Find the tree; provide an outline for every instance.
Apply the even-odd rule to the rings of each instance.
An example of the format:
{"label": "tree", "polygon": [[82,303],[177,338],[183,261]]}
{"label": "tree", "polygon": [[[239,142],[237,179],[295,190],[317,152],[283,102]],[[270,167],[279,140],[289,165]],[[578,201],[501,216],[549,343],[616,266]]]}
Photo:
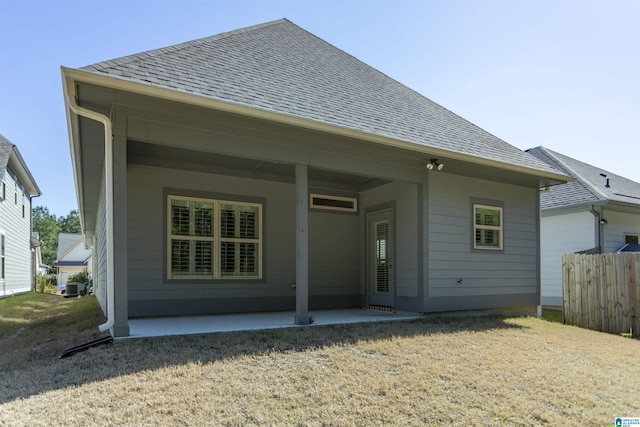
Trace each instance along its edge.
{"label": "tree", "polygon": [[65,217],[60,216],[56,218],[55,214],[51,214],[47,207],[37,206],[32,209],[33,221],[33,231],[38,232],[39,238],[42,242],[41,251],[43,262],[52,268],[54,263],[57,258],[58,238],[59,233],[81,233],[79,214],[77,210],[71,210],[69,214]]}
{"label": "tree", "polygon": [[58,220],[54,214],[50,214],[48,208],[40,206],[35,206],[32,211],[33,219],[33,231],[38,232],[40,241],[42,241],[41,252],[43,262],[51,267],[56,259],[57,255],[57,250],[59,229]]}
{"label": "tree", "polygon": [[81,233],[81,228],[79,214],[77,210],[72,210],[66,217],[62,217],[58,218],[59,232],[66,233]]}

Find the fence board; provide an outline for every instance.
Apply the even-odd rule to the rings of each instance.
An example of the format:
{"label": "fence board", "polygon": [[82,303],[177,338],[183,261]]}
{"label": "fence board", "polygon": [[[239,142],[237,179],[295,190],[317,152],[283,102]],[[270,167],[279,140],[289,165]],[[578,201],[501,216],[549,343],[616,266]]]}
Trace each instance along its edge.
{"label": "fence board", "polygon": [[[586,327],[589,329],[595,329],[596,307],[597,307],[594,293],[595,271],[595,262],[592,262],[586,270],[586,282],[587,290],[586,294],[587,296],[585,300],[582,308],[587,315],[587,323]],[[585,262],[582,264],[587,265],[587,263]]]}
{"label": "fence board", "polygon": [[604,282],[604,274],[602,268],[602,261],[600,257],[594,257],[594,301],[593,303],[596,309],[594,315],[594,330],[602,331],[602,325],[603,325],[606,313],[606,306],[603,300]]}
{"label": "fence board", "polygon": [[600,255],[566,254],[562,256],[563,304],[563,311],[565,323],[611,333],[627,333],[631,332],[633,336],[640,337],[640,254],[610,254]]}

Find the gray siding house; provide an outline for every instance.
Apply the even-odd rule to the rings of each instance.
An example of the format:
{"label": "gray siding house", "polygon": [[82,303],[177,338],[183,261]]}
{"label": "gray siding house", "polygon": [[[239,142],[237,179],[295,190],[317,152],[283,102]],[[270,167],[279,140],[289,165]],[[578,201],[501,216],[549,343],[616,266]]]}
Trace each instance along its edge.
{"label": "gray siding house", "polygon": [[109,320],[100,327],[116,336],[129,335],[128,318],[138,317],[280,310],[296,310],[295,323],[308,324],[310,309],[373,306],[424,312],[539,305],[539,188],[566,182],[568,178],[538,159],[515,148],[285,19],[75,69],[62,68],[72,158],[84,235],[94,252],[94,289]]}
{"label": "gray siding house", "polygon": [[40,244],[37,240],[32,243],[32,225],[31,218],[32,198],[42,194],[16,146],[0,134],[0,297],[8,296],[30,291],[34,282],[34,273],[38,266],[32,265],[34,258],[31,253]]}
{"label": "gray siding house", "polygon": [[640,242],[640,184],[610,172],[604,169],[584,163],[544,147],[537,147],[526,151],[574,179],[573,182],[553,187],[541,194],[541,304],[549,306],[562,306],[562,254],[579,252],[600,253],[612,253],[630,248]]}

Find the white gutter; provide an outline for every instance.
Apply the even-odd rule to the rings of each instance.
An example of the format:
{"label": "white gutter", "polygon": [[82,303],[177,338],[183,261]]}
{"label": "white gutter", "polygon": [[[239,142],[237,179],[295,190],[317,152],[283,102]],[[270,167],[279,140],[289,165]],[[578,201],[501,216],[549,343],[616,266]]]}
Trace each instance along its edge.
{"label": "white gutter", "polygon": [[[112,126],[111,121],[108,117],[104,115],[77,105],[76,99],[69,94],[66,89],[66,80],[63,75],[63,80],[65,88],[65,103],[68,111],[71,110],[74,114],[102,123],[104,127],[105,151],[105,175],[106,235],[107,257],[107,321],[99,326],[99,330],[102,332],[109,330],[114,324],[115,300],[114,280],[113,217],[113,174],[112,141]],[[73,140],[72,130],[70,126],[69,130],[71,141]]]}

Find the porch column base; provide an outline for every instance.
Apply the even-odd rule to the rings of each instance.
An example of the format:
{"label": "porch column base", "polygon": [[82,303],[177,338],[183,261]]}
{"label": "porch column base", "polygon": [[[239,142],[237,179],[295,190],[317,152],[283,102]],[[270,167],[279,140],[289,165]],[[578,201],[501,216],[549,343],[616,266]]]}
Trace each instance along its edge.
{"label": "porch column base", "polygon": [[308,314],[299,316],[301,315],[296,314],[294,318],[294,321],[296,325],[309,325],[311,324],[310,319]]}
{"label": "porch column base", "polygon": [[115,325],[111,328],[111,332],[112,336],[116,338],[121,337],[128,337],[130,334],[129,326],[128,323],[124,325]]}

